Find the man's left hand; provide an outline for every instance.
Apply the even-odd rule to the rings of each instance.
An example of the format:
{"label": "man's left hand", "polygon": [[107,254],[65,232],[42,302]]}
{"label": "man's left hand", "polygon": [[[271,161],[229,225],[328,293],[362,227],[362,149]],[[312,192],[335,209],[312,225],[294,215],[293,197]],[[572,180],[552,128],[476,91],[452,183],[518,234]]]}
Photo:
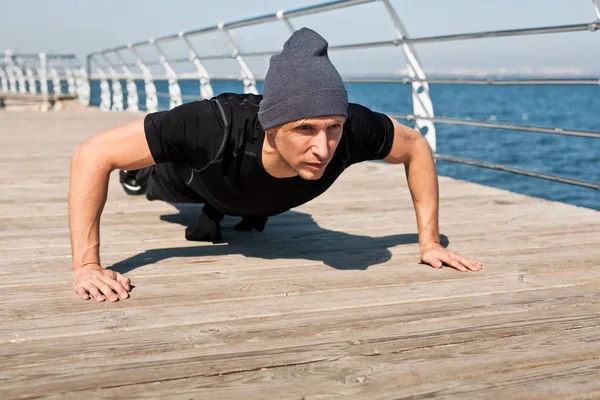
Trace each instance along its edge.
{"label": "man's left hand", "polygon": [[477,260],[466,258],[455,252],[449,250],[440,245],[441,244],[431,242],[426,244],[421,247],[421,262],[430,265],[435,268],[442,268],[443,265],[447,265],[461,271],[465,272],[470,270],[476,272],[482,270],[483,264]]}

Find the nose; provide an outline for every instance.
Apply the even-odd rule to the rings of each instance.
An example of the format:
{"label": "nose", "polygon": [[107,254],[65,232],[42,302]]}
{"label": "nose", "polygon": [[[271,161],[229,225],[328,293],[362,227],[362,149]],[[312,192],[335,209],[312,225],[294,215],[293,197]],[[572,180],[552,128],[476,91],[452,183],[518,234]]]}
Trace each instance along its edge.
{"label": "nose", "polygon": [[329,151],[327,134],[325,130],[321,130],[313,137],[312,150],[313,154],[321,161],[326,161],[329,157]]}

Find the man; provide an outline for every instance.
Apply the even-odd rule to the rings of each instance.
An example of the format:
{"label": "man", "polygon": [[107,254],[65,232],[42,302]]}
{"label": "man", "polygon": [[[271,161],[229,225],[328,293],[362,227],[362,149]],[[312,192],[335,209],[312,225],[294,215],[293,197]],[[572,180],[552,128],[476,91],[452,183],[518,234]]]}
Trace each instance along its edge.
{"label": "man", "polygon": [[417,218],[421,261],[439,269],[444,263],[461,271],[479,271],[483,265],[444,248],[439,244],[437,175],[429,146],[419,133],[400,124],[393,119],[356,104],[349,104],[343,81],[327,55],[327,41],[314,31],[304,28],[292,34],[281,53],[273,57],[266,77],[263,96],[226,94],[211,99],[182,105],[172,110],[154,113],[91,138],[77,147],[72,161],[69,212],[74,274],[73,289],[81,298],[114,301],[127,298],[130,287],[129,279],[116,272],[101,268],[99,253],[99,220],[106,198],[110,171],[121,168],[121,182],[128,193],[145,193],[148,199],[175,202],[197,202],[206,204],[199,220],[186,230],[186,239],[218,242],[221,238],[219,223],[224,214],[243,218],[237,230],[262,230],[269,216],[279,214],[305,203],[325,192],[346,168],[361,161],[380,159],[386,162],[405,166]]}

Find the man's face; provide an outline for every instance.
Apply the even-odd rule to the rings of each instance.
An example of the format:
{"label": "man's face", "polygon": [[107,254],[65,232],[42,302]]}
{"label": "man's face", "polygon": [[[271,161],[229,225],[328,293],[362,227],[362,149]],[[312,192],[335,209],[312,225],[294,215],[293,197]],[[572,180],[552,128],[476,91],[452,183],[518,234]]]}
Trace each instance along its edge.
{"label": "man's face", "polygon": [[321,178],[335,151],[341,139],[345,117],[341,116],[319,117],[306,119],[289,123],[275,129],[273,133],[274,146],[283,161],[303,179],[314,180]]}

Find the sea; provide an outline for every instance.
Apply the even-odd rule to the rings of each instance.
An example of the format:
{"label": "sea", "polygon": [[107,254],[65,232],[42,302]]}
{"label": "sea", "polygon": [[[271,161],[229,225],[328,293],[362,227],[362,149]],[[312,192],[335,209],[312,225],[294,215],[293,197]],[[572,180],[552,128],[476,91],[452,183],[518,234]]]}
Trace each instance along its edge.
{"label": "sea", "polygon": [[[600,86],[526,85],[505,86],[485,85],[429,84],[435,116],[480,121],[594,131],[600,131]],[[598,183],[600,182],[600,139],[565,136],[552,134],[512,131],[436,123],[437,149],[438,154],[448,155]],[[600,191],[516,174],[447,162],[437,161],[438,174],[554,201],[567,203],[600,211]],[[411,86],[403,83],[351,83],[346,83],[350,102],[358,103],[380,112],[389,113],[412,114]],[[243,93],[242,83],[237,81],[212,81],[215,94],[227,92]],[[183,95],[193,97],[183,101],[194,101],[200,94],[198,81],[184,80],[179,83]],[[167,81],[155,81],[159,97],[159,109],[169,109],[168,86]],[[98,81],[92,81],[91,94],[91,103],[97,107],[100,103],[100,87]],[[144,108],[145,96],[139,95],[140,109]],[[139,91],[144,92],[142,81],[135,81]],[[262,84],[258,81],[257,90],[262,93]],[[411,122],[399,121],[411,127]]]}

